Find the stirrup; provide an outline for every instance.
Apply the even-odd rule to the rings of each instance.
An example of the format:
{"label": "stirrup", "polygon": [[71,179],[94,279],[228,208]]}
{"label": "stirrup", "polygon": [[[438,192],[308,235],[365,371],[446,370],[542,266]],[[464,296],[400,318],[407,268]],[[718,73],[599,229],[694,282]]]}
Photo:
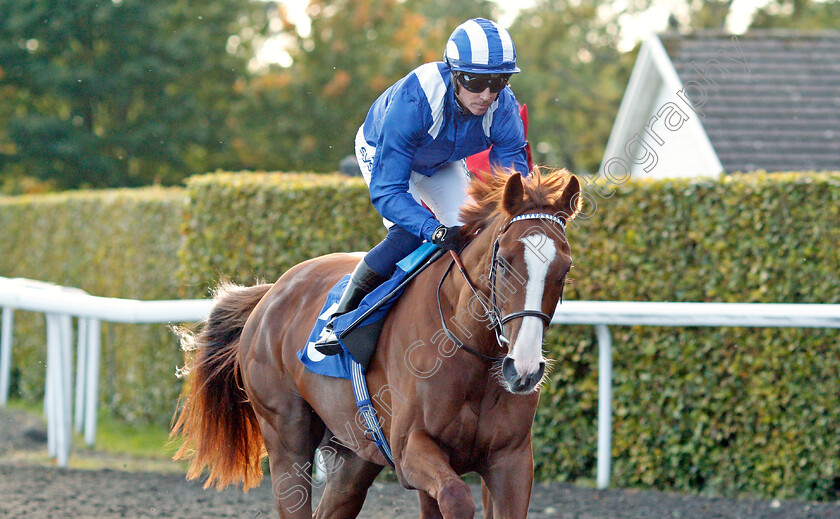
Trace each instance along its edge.
{"label": "stirrup", "polygon": [[332,321],[325,326],[324,331],[329,333],[327,335],[320,338],[314,344],[314,348],[319,352],[326,356],[332,356],[341,353],[343,349],[334,331],[333,332]]}

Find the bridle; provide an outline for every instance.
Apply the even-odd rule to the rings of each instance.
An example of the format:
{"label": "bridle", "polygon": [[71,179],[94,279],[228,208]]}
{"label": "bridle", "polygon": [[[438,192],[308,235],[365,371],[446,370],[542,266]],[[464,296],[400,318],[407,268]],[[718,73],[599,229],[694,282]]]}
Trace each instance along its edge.
{"label": "bridle", "polygon": [[464,350],[484,360],[492,362],[502,361],[505,357],[492,357],[466,345],[455,336],[447,326],[443,312],[440,294],[441,288],[453,265],[457,265],[475,297],[480,303],[494,330],[498,346],[510,350],[510,341],[504,334],[503,326],[512,320],[531,316],[540,318],[548,327],[553,316],[538,310],[521,310],[502,317],[502,312],[497,303],[496,280],[498,276],[497,271],[499,262],[498,255],[501,237],[513,223],[525,220],[546,220],[559,224],[565,236],[565,223],[561,218],[547,213],[529,213],[514,217],[501,227],[494,241],[490,266],[490,275],[488,279],[490,287],[490,299],[489,306],[485,300],[487,298],[479,293],[469,278],[464,267],[456,253],[452,252],[453,259],[442,276],[437,289],[437,302],[443,331],[456,347]]}

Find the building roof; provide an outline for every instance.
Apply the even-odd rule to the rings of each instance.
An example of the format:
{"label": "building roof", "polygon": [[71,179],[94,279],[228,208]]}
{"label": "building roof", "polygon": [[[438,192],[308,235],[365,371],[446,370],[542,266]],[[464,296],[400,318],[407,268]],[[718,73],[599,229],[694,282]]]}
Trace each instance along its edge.
{"label": "building roof", "polygon": [[762,169],[770,171],[795,170],[840,170],[840,32],[807,33],[798,31],[756,30],[737,36],[715,32],[700,32],[692,34],[664,34],[659,37],[685,89],[702,121],[703,126],[724,170],[728,172]]}

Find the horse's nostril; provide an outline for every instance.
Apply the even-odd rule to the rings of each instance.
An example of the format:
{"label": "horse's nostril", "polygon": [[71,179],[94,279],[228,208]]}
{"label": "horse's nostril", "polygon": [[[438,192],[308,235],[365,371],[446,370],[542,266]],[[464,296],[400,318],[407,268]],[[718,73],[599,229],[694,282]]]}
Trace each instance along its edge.
{"label": "horse's nostril", "polygon": [[509,383],[513,384],[518,380],[519,376],[515,368],[515,364],[514,360],[510,357],[506,357],[503,361],[502,366],[502,374]]}
{"label": "horse's nostril", "polygon": [[539,362],[539,369],[534,373],[528,376],[527,380],[527,384],[530,389],[534,388],[542,379],[545,372],[545,362]]}

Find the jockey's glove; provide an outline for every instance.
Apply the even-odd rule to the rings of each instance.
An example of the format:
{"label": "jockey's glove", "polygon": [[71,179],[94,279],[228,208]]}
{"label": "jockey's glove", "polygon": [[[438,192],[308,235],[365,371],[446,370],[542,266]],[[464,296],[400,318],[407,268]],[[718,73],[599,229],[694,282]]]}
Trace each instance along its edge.
{"label": "jockey's glove", "polygon": [[436,228],[432,235],[431,242],[444,250],[458,251],[461,243],[460,234],[461,226],[455,226],[449,227],[442,225]]}

